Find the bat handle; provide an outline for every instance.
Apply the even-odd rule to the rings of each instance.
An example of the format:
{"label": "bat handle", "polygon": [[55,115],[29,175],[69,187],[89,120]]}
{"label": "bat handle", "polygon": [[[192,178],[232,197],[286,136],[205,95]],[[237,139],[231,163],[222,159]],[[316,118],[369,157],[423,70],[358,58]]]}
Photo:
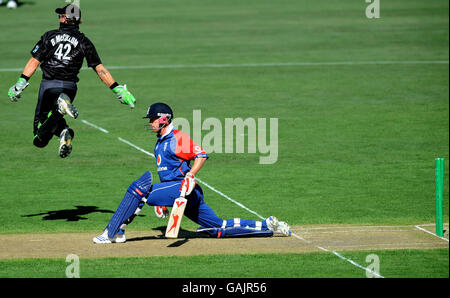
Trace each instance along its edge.
{"label": "bat handle", "polygon": [[184,188],[183,188],[180,193],[180,197],[186,198],[185,197],[186,193],[186,189]]}

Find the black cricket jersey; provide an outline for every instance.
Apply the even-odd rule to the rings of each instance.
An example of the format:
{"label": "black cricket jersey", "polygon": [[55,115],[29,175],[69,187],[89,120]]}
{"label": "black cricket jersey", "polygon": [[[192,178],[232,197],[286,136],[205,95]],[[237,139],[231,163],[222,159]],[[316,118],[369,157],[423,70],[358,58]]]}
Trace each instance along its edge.
{"label": "black cricket jersey", "polygon": [[93,44],[84,34],[80,32],[77,25],[61,24],[59,29],[49,31],[42,35],[41,38],[34,47],[31,54],[34,58],[41,62],[40,66],[43,73],[43,79],[50,80],[58,80],[78,82],[78,74],[82,66],[84,57],[86,58],[88,66],[93,68],[102,63],[96,50]]}

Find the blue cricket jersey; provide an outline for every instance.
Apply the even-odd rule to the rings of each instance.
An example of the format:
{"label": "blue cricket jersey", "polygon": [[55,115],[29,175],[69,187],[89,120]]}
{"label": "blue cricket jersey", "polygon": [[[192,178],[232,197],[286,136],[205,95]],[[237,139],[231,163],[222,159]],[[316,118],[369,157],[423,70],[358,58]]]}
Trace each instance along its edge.
{"label": "blue cricket jersey", "polygon": [[170,124],[165,135],[158,135],[158,139],[155,145],[154,152],[158,172],[161,182],[176,181],[183,180],[185,176],[190,170],[190,161],[196,158],[209,158],[208,154],[185,133],[174,128],[172,124]]}

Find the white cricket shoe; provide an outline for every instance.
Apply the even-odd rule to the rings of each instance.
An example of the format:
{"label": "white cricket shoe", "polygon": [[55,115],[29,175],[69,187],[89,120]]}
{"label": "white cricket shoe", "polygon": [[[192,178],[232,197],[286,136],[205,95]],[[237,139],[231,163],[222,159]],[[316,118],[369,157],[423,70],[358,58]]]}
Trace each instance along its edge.
{"label": "white cricket shoe", "polygon": [[279,221],[278,224],[277,231],[275,232],[280,233],[286,236],[291,236],[290,226],[287,223],[283,221]]}
{"label": "white cricket shoe", "polygon": [[10,9],[16,9],[18,6],[16,1],[10,0],[9,2],[8,0],[6,7]]}
{"label": "white cricket shoe", "polygon": [[60,138],[59,154],[61,158],[63,158],[68,157],[72,150],[72,136],[71,136],[68,128],[65,128],[61,133],[59,138]]}
{"label": "white cricket shoe", "polygon": [[291,236],[291,233],[289,225],[286,222],[280,221],[275,217],[273,216],[271,216],[266,219],[266,223],[269,230],[273,231],[275,233],[282,234],[286,236]]}
{"label": "white cricket shoe", "polygon": [[58,110],[58,112],[62,114],[63,115],[67,114],[73,118],[76,119],[78,116],[78,111],[76,107],[72,104],[69,96],[64,93],[61,93],[57,100]]}
{"label": "white cricket shoe", "polygon": [[266,219],[266,223],[269,230],[274,231],[275,231],[278,225],[278,219],[276,217],[272,216],[271,216]]}
{"label": "white cricket shoe", "polygon": [[100,235],[93,238],[93,242],[97,244],[105,244],[118,243],[122,243],[126,242],[126,239],[125,234],[116,234],[114,238],[109,238],[108,235],[108,231],[106,228],[103,233]]}

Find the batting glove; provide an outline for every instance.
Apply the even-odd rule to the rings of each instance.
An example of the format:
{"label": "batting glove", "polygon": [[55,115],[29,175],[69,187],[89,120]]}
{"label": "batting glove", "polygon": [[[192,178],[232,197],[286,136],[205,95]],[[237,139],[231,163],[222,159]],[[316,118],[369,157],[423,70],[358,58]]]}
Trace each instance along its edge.
{"label": "batting glove", "polygon": [[13,102],[17,102],[21,95],[20,95],[22,92],[29,84],[23,77],[19,78],[16,84],[9,89],[8,94],[9,99]]}
{"label": "batting glove", "polygon": [[185,177],[181,184],[180,188],[180,192],[182,192],[182,194],[184,190],[186,196],[190,194],[195,187],[196,185],[196,180],[193,174],[189,172],[188,172]]}
{"label": "batting glove", "polygon": [[169,216],[169,211],[167,207],[163,206],[155,206],[154,209],[155,213],[158,218],[165,218]]}
{"label": "batting glove", "polygon": [[113,92],[117,97],[122,104],[126,104],[133,108],[135,107],[136,100],[134,96],[127,90],[127,88],[126,84],[124,85],[119,85],[112,89]]}

